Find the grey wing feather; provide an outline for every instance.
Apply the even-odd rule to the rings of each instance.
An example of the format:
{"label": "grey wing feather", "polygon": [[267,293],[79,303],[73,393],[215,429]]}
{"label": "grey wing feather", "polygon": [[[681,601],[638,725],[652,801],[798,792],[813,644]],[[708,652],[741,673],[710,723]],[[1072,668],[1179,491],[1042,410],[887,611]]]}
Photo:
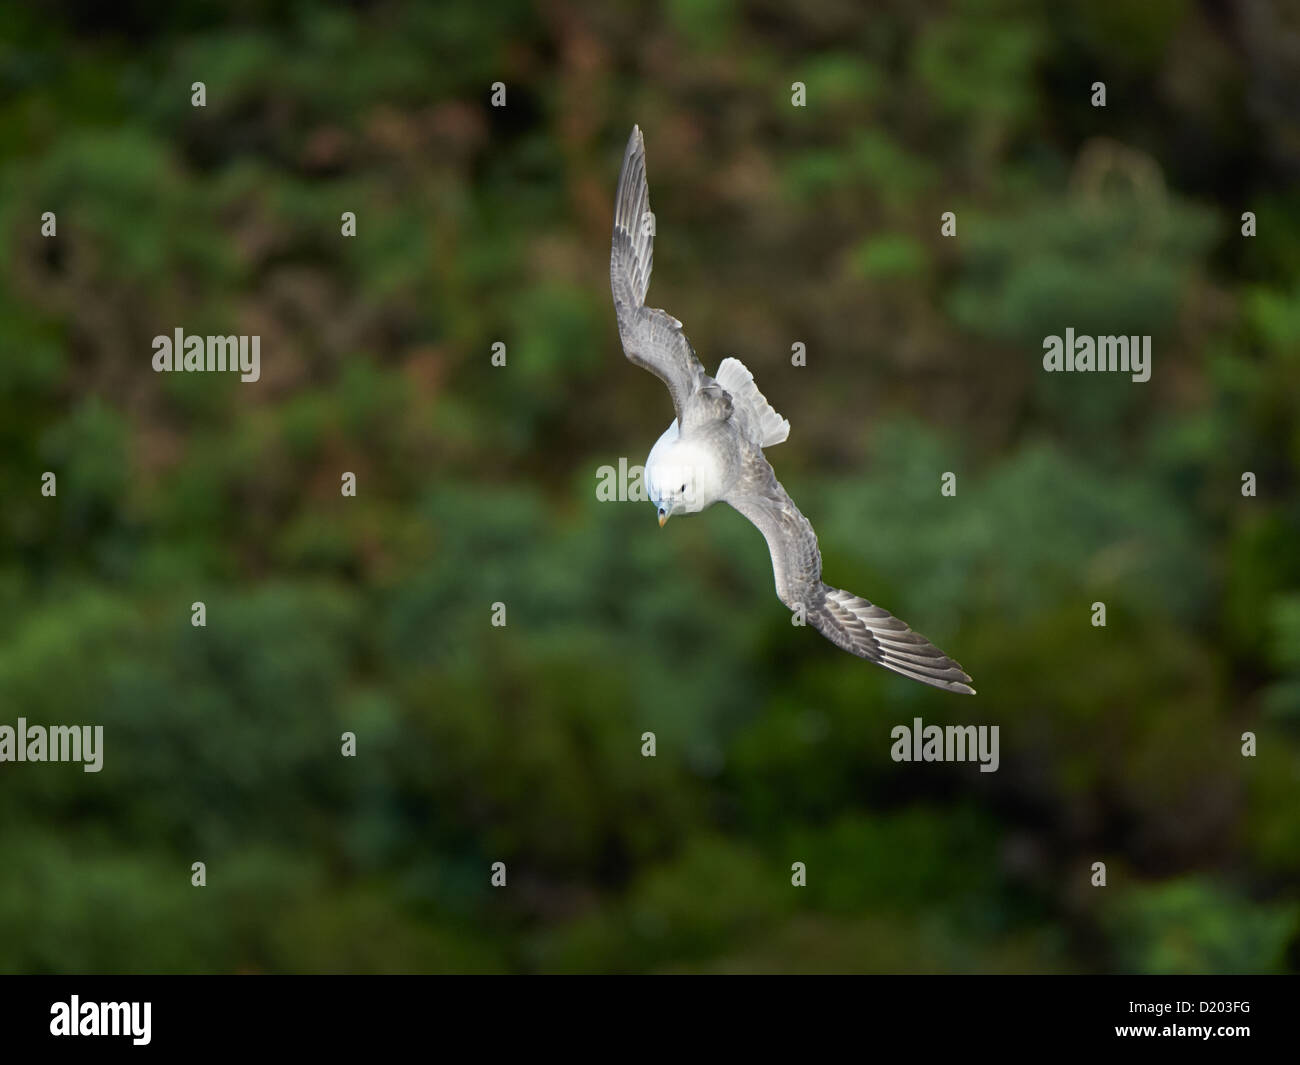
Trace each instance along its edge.
{"label": "grey wing feather", "polygon": [[651,225],[643,139],[639,127],[634,127],[626,149],[616,195],[611,258],[611,285],[622,345],[629,360],[660,378],[668,387],[679,421],[687,401],[707,376],[681,328],[681,322],[662,310],[645,307],[644,303],[652,269],[654,233]]}
{"label": "grey wing feather", "polygon": [[751,521],[763,533],[770,550],[778,598],[793,610],[802,605],[806,620],[839,648],[920,682],[955,692],[974,694],[970,679],[960,665],[899,619],[865,599],[823,583],[821,579],[821,558],[813,528],[778,482],[769,463],[756,448],[746,454],[741,479],[724,500]]}

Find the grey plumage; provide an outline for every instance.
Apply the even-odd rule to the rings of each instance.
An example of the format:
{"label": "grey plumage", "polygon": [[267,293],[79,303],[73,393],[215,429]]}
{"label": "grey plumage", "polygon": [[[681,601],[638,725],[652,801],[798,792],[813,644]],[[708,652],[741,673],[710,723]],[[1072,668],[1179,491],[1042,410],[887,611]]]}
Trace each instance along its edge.
{"label": "grey plumage", "polygon": [[659,377],[668,388],[679,420],[685,405],[707,375],[681,329],[681,322],[661,309],[649,309],[644,304],[653,262],[653,219],[650,213],[643,141],[639,127],[634,127],[625,154],[616,199],[611,266],[611,285],[623,348],[629,360]]}
{"label": "grey plumage", "polygon": [[653,263],[654,227],[650,212],[643,139],[635,126],[626,148],[616,198],[611,259],[611,286],[622,344],[629,360],[663,380],[672,398],[676,419],[656,444],[646,464],[647,482],[663,523],[673,514],[699,512],[718,500],[728,503],[757,527],[769,546],[778,597],[838,647],[913,679],[951,691],[973,693],[969,677],[958,664],[900,620],[867,600],[822,582],[821,559],[814,530],[779,483],[762,449],[785,440],[790,425],[768,405],[747,369],[736,359],[723,360],[716,379],[707,374],[675,317],[644,305]]}

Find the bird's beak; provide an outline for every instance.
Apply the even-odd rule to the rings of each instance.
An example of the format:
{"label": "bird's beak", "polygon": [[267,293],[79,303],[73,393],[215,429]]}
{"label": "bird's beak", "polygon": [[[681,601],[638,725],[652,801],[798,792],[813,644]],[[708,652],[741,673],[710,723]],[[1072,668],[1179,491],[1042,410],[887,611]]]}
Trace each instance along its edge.
{"label": "bird's beak", "polygon": [[669,518],[671,512],[660,506],[658,514],[658,520],[660,528],[664,526]]}

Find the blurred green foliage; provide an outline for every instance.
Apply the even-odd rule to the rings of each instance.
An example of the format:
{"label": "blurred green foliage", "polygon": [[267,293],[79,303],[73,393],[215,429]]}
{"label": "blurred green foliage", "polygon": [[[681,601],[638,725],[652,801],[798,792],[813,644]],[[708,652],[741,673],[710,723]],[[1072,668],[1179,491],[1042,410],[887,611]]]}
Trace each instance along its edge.
{"label": "blurred green foliage", "polygon": [[[680,0],[661,5],[190,3],[168,11],[57,0],[0,14],[0,337],[0,720],[104,725],[105,767],[0,765],[0,971],[1276,971],[1300,969],[1300,182],[1300,116],[1282,9],[1045,0],[882,4],[868,16],[838,1]],[[870,667],[788,622],[760,536],[726,507],[658,530],[649,506],[596,503],[596,468],[641,460],[672,414],[663,386],[622,359],[608,294],[608,231],[618,160],[633,121],[645,129],[658,230],[652,301],[680,316],[708,368],[736,353],[795,430],[771,458],[819,532],[828,578],[898,612],[966,664],[981,694],[958,700]],[[150,372],[151,337],[175,329],[262,336],[262,381]],[[892,763],[889,729],[914,718],[1001,726],[1001,769]],[[1041,340],[1064,331],[1153,335],[1153,379],[1043,374]],[[507,862],[509,888],[489,886],[491,862]],[[1108,108],[1088,105],[1094,80],[1108,82]],[[1257,212],[1258,237],[1240,237],[1241,211]],[[208,863],[208,887],[188,886],[194,860]],[[1109,886],[1090,887],[1092,862],[1108,862]],[[339,757],[342,732],[357,733],[358,758]],[[57,212],[58,237],[40,237],[41,212]],[[507,108],[488,106],[491,82],[507,84]],[[341,212],[357,212],[356,239],[339,236]],[[340,497],[341,472],[358,474],[357,498]],[[791,862],[807,863],[808,887],[790,887]],[[58,473],[57,498],[39,495],[43,471]],[[790,107],[791,82],[806,83],[808,107]]]}

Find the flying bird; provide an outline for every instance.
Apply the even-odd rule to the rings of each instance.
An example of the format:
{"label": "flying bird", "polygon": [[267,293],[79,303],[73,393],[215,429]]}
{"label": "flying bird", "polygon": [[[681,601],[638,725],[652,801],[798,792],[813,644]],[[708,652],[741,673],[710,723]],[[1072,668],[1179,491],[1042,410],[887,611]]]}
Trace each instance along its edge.
{"label": "flying bird", "polygon": [[814,530],[776,478],[763,450],[787,439],[790,427],[761,394],[749,370],[736,358],[723,359],[715,376],[707,374],[682,330],[682,323],[663,310],[644,306],[653,260],[654,218],[650,211],[644,145],[640,127],[634,127],[626,148],[616,194],[611,261],[611,285],[621,342],[628,360],[655,375],[668,387],[676,417],[652,448],[645,465],[646,487],[662,528],[673,515],[697,513],[722,500],[752,522],[764,536],[770,552],[778,598],[839,648],[910,678],[949,691],[974,694],[971,679],[955,661],[882,607],[821,581],[821,558]]}

